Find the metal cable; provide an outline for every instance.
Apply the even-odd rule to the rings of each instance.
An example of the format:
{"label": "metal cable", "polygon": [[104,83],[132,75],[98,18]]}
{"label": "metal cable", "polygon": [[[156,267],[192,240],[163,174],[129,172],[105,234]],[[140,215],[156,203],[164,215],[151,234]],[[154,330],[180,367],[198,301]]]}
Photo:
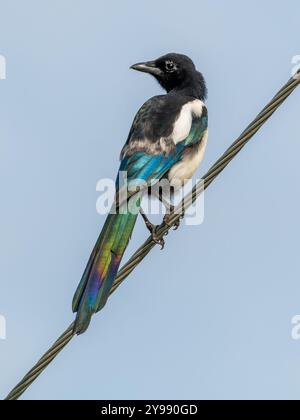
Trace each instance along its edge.
{"label": "metal cable", "polygon": [[[169,226],[162,222],[157,231],[157,236],[162,239],[183,215],[185,210],[197,199],[204,189],[206,189],[257,132],[290,95],[300,83],[300,69],[295,76],[289,80],[287,84],[283,87],[238,138],[217,161],[187,196],[183,199],[181,203],[170,216],[170,221]],[[72,323],[68,328],[38,362],[9,394],[4,400],[17,400],[55,358],[74,336]],[[138,249],[124,266],[119,271],[111,291],[111,295],[129,275],[150,252],[155,247],[155,243],[149,237],[142,246]]]}

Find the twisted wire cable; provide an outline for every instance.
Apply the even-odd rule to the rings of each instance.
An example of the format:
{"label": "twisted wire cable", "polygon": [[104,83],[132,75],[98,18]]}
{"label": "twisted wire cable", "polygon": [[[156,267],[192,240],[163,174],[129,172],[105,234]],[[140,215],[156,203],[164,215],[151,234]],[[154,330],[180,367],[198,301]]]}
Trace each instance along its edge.
{"label": "twisted wire cable", "polygon": [[[216,162],[190,192],[184,197],[182,201],[170,215],[168,224],[163,222],[159,227],[157,231],[157,235],[159,239],[163,238],[176,223],[181,218],[184,216],[184,212],[193,204],[202,193],[216,178],[259,130],[292,93],[300,83],[300,69],[277,94],[250,124],[238,138]],[[38,377],[72,339],[74,337],[73,328],[73,322],[53,345],[10,393],[4,400],[17,400]],[[142,261],[156,245],[150,236],[141,247],[137,250],[123,267],[119,271],[111,291],[112,295],[121,284]]]}

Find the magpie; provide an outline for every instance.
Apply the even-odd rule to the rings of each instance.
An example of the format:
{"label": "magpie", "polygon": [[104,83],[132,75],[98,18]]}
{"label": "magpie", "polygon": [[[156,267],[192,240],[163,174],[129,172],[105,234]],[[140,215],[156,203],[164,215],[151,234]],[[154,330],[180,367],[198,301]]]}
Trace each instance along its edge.
{"label": "magpie", "polygon": [[[80,283],[73,299],[73,312],[77,313],[73,333],[81,334],[88,328],[92,315],[102,309],[106,303],[123,256],[128,244],[138,216],[139,211],[152,235],[153,241],[163,246],[163,240],[157,238],[155,232],[156,228],[149,220],[141,208],[141,199],[147,189],[166,178],[174,191],[178,190],[192,177],[203,159],[208,139],[208,114],[205,102],[207,91],[205,80],[190,58],[183,54],[170,53],[155,60],[134,64],[131,69],[152,75],[167,93],[155,96],[145,102],[135,117],[126,142],[121,152],[119,174],[126,173],[126,185],[123,176],[118,177],[116,183],[117,193],[125,188],[129,198],[134,199],[138,211],[129,211],[128,203],[116,198],[115,202],[117,211],[109,214],[87,264]],[[160,199],[170,210],[171,206],[160,193]],[[168,213],[164,220],[168,224]]]}

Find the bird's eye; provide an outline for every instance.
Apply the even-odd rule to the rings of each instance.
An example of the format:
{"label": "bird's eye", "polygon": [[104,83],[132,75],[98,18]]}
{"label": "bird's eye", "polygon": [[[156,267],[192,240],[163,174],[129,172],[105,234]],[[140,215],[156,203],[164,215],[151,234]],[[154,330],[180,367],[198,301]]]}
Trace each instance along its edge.
{"label": "bird's eye", "polygon": [[166,61],[165,66],[167,71],[170,72],[174,71],[175,67],[175,66],[174,62],[170,61]]}

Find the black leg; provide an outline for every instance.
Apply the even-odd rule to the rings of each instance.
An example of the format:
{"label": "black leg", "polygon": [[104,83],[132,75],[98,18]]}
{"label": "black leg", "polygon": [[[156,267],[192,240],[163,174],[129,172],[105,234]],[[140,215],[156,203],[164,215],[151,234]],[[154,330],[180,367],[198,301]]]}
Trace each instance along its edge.
{"label": "black leg", "polygon": [[165,242],[163,238],[158,238],[156,234],[156,231],[158,226],[151,223],[148,218],[144,212],[142,208],[140,208],[140,213],[143,218],[143,219],[148,230],[150,231],[152,239],[155,243],[161,246],[161,249],[163,249],[165,245]]}
{"label": "black leg", "polygon": [[170,227],[174,226],[174,230],[176,230],[179,228],[181,221],[181,220],[184,216],[184,214],[182,214],[180,218],[172,225],[170,223],[170,214],[174,212],[175,208],[175,206],[170,203],[163,195],[162,190],[160,189],[157,196],[166,209],[166,214],[163,219],[164,223]]}

